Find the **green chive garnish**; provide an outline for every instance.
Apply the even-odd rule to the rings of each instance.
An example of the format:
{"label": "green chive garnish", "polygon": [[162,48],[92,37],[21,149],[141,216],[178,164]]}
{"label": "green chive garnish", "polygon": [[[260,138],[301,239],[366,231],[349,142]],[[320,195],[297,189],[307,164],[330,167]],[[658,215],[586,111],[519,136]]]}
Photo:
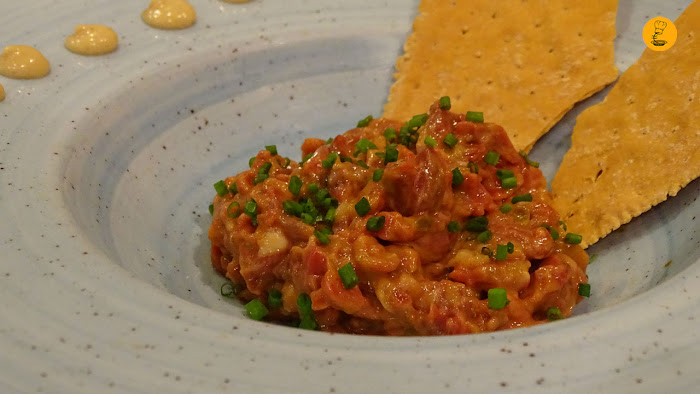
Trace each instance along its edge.
{"label": "green chive garnish", "polygon": [[333,137],[329,137],[325,142],[324,145],[330,145],[334,140],[334,138]]}
{"label": "green chive garnish", "polygon": [[506,260],[507,258],[508,250],[508,246],[506,245],[502,245],[498,244],[497,247],[495,255],[495,260],[502,261]]}
{"label": "green chive garnish", "polygon": [[447,226],[447,230],[451,233],[455,233],[459,232],[461,228],[460,224],[456,221],[450,221]]}
{"label": "green chive garnish", "polygon": [[517,186],[517,178],[515,177],[510,177],[501,180],[501,185],[502,189],[509,189],[516,188]]}
{"label": "green chive garnish", "polygon": [[458,139],[451,133],[450,133],[445,137],[446,138],[442,141],[451,148],[452,148],[458,143]]}
{"label": "green chive garnish", "polygon": [[231,186],[229,187],[229,191],[234,195],[238,193],[238,188],[236,182],[233,182]]}
{"label": "green chive garnish", "polygon": [[289,180],[288,188],[291,193],[296,196],[300,193],[303,182],[298,176],[294,175],[290,177],[290,182]]}
{"label": "green chive garnish", "polygon": [[542,224],[541,227],[543,227],[547,229],[550,233],[553,240],[556,241],[559,237],[559,233],[555,229],[550,226],[546,224]]}
{"label": "green chive garnish", "polygon": [[330,243],[330,239],[326,233],[319,231],[314,231],[314,234],[318,240],[320,244],[324,245],[328,245]]}
{"label": "green chive garnish", "polygon": [[347,156],[342,156],[341,154],[340,159],[340,161],[343,163],[348,162],[352,164],[353,163],[353,159],[352,158]]}
{"label": "green chive garnish", "polygon": [[477,163],[469,161],[467,166],[471,173],[478,174],[479,172],[479,168]]}
{"label": "green chive garnish", "polygon": [[209,211],[210,215],[214,216],[213,215],[214,209],[214,205],[212,204],[210,204],[209,207]]}
{"label": "green chive garnish", "polygon": [[256,202],[254,199],[250,199],[252,200],[247,201],[244,207],[243,211],[246,215],[250,217],[253,224],[253,225],[257,225],[257,209],[258,207]]}
{"label": "green chive garnish", "polygon": [[328,209],[325,216],[324,215],[324,220],[332,224],[334,222],[336,211],[337,209],[334,207],[332,207]]}
{"label": "green chive garnish", "polygon": [[368,231],[377,231],[381,230],[384,226],[385,222],[385,216],[376,216],[371,218],[367,221],[366,227]]}
{"label": "green chive garnish", "polygon": [[362,160],[358,160],[355,164],[362,168],[369,169],[369,165],[364,161]]}
{"label": "green chive garnish", "polygon": [[271,289],[268,293],[268,305],[273,308],[278,308],[282,307],[282,294],[280,290],[275,289]]}
{"label": "green chive garnish", "polygon": [[245,305],[246,312],[251,319],[256,320],[262,320],[270,312],[267,308],[260,300],[256,298]]}
{"label": "green chive garnish", "polygon": [[269,172],[272,166],[273,165],[269,162],[265,162],[260,168],[255,179],[254,180],[254,184],[258,184],[269,178]]}
{"label": "green chive garnish", "polygon": [[451,108],[451,101],[449,96],[444,96],[439,99],[439,107],[443,110],[450,110]]}
{"label": "green chive garnish", "polygon": [[483,112],[468,111],[466,114],[466,120],[469,121],[481,123],[485,122],[484,121],[484,119]]}
{"label": "green chive garnish", "polygon": [[395,146],[394,146],[390,144],[386,146],[385,157],[385,161],[387,164],[392,162],[396,162],[398,159],[399,154],[398,151]]}
{"label": "green chive garnish", "polygon": [[312,183],[307,186],[307,190],[310,195],[314,195],[319,192],[319,187],[317,183]]}
{"label": "green chive garnish", "polygon": [[235,201],[230,203],[227,209],[227,215],[231,218],[236,218],[241,215],[241,211],[240,204]]}
{"label": "green chive garnish", "polygon": [[354,268],[351,263],[347,263],[337,270],[343,285],[346,289],[350,289],[354,287],[359,283],[359,279]]}
{"label": "green chive garnish", "polygon": [[383,134],[387,142],[389,143],[396,139],[397,137],[397,131],[393,128],[390,127],[386,129]]}
{"label": "green chive garnish", "polygon": [[485,156],[485,162],[490,165],[495,165],[498,163],[500,156],[501,155],[496,152],[492,151],[489,151]]}
{"label": "green chive garnish", "polygon": [[481,243],[485,243],[489,241],[492,237],[492,232],[488,230],[481,232],[477,237],[477,241]]}
{"label": "green chive garnish", "polygon": [[539,166],[539,162],[536,162],[529,159],[527,154],[523,151],[520,151],[519,153],[524,159],[528,165],[533,167],[538,168]]}
{"label": "green chive garnish", "polygon": [[490,248],[486,247],[482,247],[481,252],[481,254],[488,256],[490,258],[494,257],[493,256],[493,253]]}
{"label": "green chive garnish", "polygon": [[508,242],[506,246],[507,246],[507,250],[508,254],[512,254],[514,251],[514,244],[512,242]]}
{"label": "green chive garnish", "polygon": [[497,177],[501,180],[507,178],[514,177],[514,172],[511,170],[498,169],[496,173]]}
{"label": "green chive garnish", "polygon": [[327,156],[322,162],[322,167],[326,169],[332,168],[332,167],[339,156],[337,152],[330,152]]}
{"label": "green chive garnish", "polygon": [[549,321],[553,321],[561,319],[563,317],[562,313],[560,309],[556,307],[549,307],[546,313],[547,314],[547,318]]}
{"label": "green chive garnish", "polygon": [[276,145],[269,145],[265,146],[265,149],[269,151],[273,156],[278,154],[277,148]]}
{"label": "green chive garnish", "polygon": [[423,114],[416,115],[412,117],[412,119],[407,122],[407,127],[408,127],[410,131],[414,131],[426,124],[428,118],[428,114],[427,113],[423,113]]}
{"label": "green chive garnish", "polygon": [[514,196],[511,200],[511,204],[515,204],[519,202],[530,202],[534,199],[530,193]]}
{"label": "green chive garnish", "polygon": [[383,169],[377,169],[373,171],[373,175],[372,178],[374,182],[378,182],[382,179],[384,171]]}
{"label": "green chive garnish", "polygon": [[355,204],[355,209],[357,213],[360,217],[364,217],[371,209],[370,203],[369,202],[366,197],[362,197],[359,202]]}
{"label": "green chive garnish", "polygon": [[306,293],[300,293],[297,299],[297,305],[299,312],[301,316],[307,316],[313,314],[312,306],[312,302],[310,296]]}
{"label": "green chive garnish", "polygon": [[587,283],[579,283],[578,288],[578,294],[581,296],[586,297],[590,297],[590,295],[591,285]]}
{"label": "green chive garnish", "polygon": [[228,193],[228,189],[224,181],[220,180],[213,185],[217,194],[220,196],[224,196]]}
{"label": "green chive garnish", "polygon": [[313,316],[309,315],[305,316],[303,316],[300,322],[298,327],[302,329],[312,330],[312,331],[317,329],[318,325]]}
{"label": "green chive garnish", "polygon": [[256,158],[257,157],[251,157],[249,160],[249,167],[252,168],[252,166]]}
{"label": "green chive garnish", "polygon": [[377,146],[370,140],[363,138],[361,138],[355,145],[356,148],[353,154],[356,158],[359,154],[366,153],[368,149],[377,149]]}
{"label": "green chive garnish", "polygon": [[313,153],[310,153],[303,157],[303,158],[300,164],[300,166],[303,166],[313,155]]}
{"label": "green chive garnish", "polygon": [[430,136],[426,136],[424,140],[425,145],[432,148],[436,147],[437,143],[437,142],[434,138]]}
{"label": "green chive garnish", "polygon": [[287,200],[289,201],[284,201],[282,205],[283,206],[283,210],[288,214],[293,216],[300,217],[303,212],[303,207],[298,202],[291,200]]}
{"label": "green chive garnish", "polygon": [[577,234],[571,233],[567,233],[564,239],[565,242],[571,244],[580,244],[582,241],[582,236]]}
{"label": "green chive garnish", "polygon": [[453,187],[457,187],[460,185],[464,182],[464,177],[459,168],[454,168],[452,171],[452,185]]}
{"label": "green chive garnish", "polygon": [[465,225],[465,230],[467,231],[480,233],[486,230],[489,222],[487,217],[483,216],[474,217],[469,219]]}
{"label": "green chive garnish", "polygon": [[513,208],[511,204],[509,203],[505,203],[500,207],[500,211],[505,214],[506,214],[512,210]]}
{"label": "green chive garnish", "polygon": [[357,126],[358,128],[367,127],[370,123],[370,122],[373,118],[373,116],[372,115],[368,115],[367,117],[359,121],[358,120]]}
{"label": "green chive garnish", "polygon": [[510,302],[507,298],[507,294],[506,289],[502,288],[493,288],[488,290],[488,308],[496,310],[504,308]]}

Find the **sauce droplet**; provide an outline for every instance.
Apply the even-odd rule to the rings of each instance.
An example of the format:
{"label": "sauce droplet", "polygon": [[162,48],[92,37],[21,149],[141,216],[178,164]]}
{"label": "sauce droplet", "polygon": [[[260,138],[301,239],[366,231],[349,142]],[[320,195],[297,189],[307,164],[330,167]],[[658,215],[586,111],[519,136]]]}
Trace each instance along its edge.
{"label": "sauce droplet", "polygon": [[50,70],[50,66],[48,60],[39,51],[32,47],[23,45],[11,45],[5,47],[0,55],[0,75],[10,78],[19,79],[31,79],[40,78],[46,76]]}
{"label": "sauce droplet", "polygon": [[183,29],[192,26],[196,20],[196,14],[194,8],[185,0],[152,0],[148,8],[142,12],[141,16],[145,23],[155,28],[168,30],[175,29]]}
{"label": "sauce droplet", "polygon": [[65,47],[70,51],[77,54],[91,56],[101,55],[113,52],[117,48],[118,42],[118,35],[110,28],[103,25],[79,25],[75,27],[75,33],[67,37],[65,41]]}

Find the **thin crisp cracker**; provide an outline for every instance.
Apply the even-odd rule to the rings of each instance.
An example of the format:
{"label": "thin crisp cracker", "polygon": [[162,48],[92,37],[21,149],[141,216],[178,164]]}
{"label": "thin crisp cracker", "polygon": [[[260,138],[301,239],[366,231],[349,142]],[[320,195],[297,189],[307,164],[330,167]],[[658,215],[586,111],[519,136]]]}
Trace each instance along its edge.
{"label": "thin crisp cracker", "polygon": [[483,111],[486,121],[499,124],[505,128],[516,149],[528,151],[539,137],[546,133],[577,102],[592,95],[617,78],[618,72],[614,64],[614,46],[617,0],[576,1],[564,0],[469,0],[423,0],[419,6],[419,14],[414,21],[413,32],[406,41],[403,55],[397,59],[395,79],[385,109],[384,117],[403,120],[421,112],[441,96],[450,95],[454,111]]}
{"label": "thin crisp cracker", "polygon": [[572,232],[582,235],[584,248],[670,196],[676,195],[679,190],[700,175],[700,79],[700,2],[694,1],[675,22],[679,37],[674,46],[663,52],[655,52],[647,48],[638,61],[625,72],[603,102],[587,109],[578,118],[573,132],[571,149],[567,152],[552,184],[554,204]]}

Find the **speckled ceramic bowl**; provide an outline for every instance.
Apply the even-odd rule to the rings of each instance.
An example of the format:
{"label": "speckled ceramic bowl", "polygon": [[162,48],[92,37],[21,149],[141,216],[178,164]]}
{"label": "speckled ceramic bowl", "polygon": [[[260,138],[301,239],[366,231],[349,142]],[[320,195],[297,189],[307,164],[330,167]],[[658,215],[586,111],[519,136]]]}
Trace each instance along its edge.
{"label": "speckled ceramic bowl", "polygon": [[[693,392],[700,383],[698,321],[700,314],[699,181],[589,249],[597,258],[588,270],[594,294],[578,306],[574,318],[537,327],[490,334],[434,338],[394,338],[362,337],[305,331],[248,320],[239,304],[218,295],[223,280],[209,267],[208,206],[213,196],[212,183],[246,167],[248,158],[263,145],[275,142],[283,154],[297,156],[302,139],[308,136],[333,137],[369,114],[379,115],[392,80],[393,64],[409,31],[418,1],[255,0],[241,5],[212,0],[191,0],[198,13],[198,24],[184,31],[155,31],[138,18],[147,1],[18,1],[0,0],[0,45],[27,44],[39,48],[53,64],[51,75],[41,80],[17,81],[0,77],[8,96],[0,105],[0,335],[0,393],[32,392],[89,393],[217,392],[298,393],[521,392],[536,389],[545,392]],[[657,14],[675,20],[688,1],[622,1],[617,22],[616,59],[621,71],[634,62],[644,48],[640,33],[645,22]],[[103,57],[82,57],[66,51],[61,44],[76,24],[106,23],[120,35],[119,50]],[[576,107],[532,151],[550,180],[566,150],[575,115],[604,96],[604,91]]]}

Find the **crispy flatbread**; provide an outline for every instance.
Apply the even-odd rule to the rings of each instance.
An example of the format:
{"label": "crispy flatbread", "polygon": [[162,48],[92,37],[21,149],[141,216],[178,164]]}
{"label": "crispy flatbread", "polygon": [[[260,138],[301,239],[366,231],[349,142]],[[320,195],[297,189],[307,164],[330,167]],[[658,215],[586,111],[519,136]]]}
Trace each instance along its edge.
{"label": "crispy flatbread", "polygon": [[537,139],[547,132],[575,103],[590,96],[617,78],[618,72],[614,64],[614,46],[617,0],[576,1],[564,0],[470,0],[422,0],[412,31],[406,42],[403,55],[397,59],[395,79],[385,109],[384,117],[403,120],[420,113],[440,96],[451,96],[452,108],[456,112],[483,111],[486,121],[499,124],[505,128],[516,149],[528,151]]}
{"label": "crispy flatbread", "polygon": [[587,109],[578,117],[572,138],[572,147],[567,153],[552,183],[554,203],[570,231],[583,235],[583,246],[590,245],[620,226],[676,193],[684,186],[700,175],[700,2],[695,0],[675,22],[678,33],[676,44],[665,52],[656,52],[647,48],[638,61],[625,72],[603,102]]}

